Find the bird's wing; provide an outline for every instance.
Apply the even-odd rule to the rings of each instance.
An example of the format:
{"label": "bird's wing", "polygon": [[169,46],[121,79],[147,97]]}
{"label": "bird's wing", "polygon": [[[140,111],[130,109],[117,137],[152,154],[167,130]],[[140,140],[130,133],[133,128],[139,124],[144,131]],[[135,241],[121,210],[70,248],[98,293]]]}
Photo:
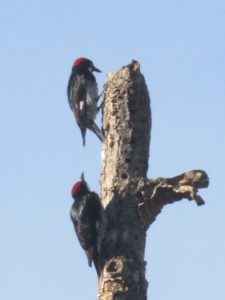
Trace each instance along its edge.
{"label": "bird's wing", "polygon": [[92,266],[94,246],[93,238],[93,234],[92,230],[89,225],[85,224],[81,224],[80,222],[75,222],[74,224],[74,228],[77,235],[78,241],[79,239],[80,244],[84,250],[88,260],[88,264],[90,267]]}
{"label": "bird's wing", "polygon": [[[82,76],[79,77],[75,76],[72,74],[69,80],[68,86],[67,89],[67,94],[69,103],[71,110],[73,110],[76,115],[82,107],[83,109],[84,107],[84,106],[79,104],[81,103],[79,102],[86,102],[86,97],[87,97],[86,93],[86,89],[84,81]],[[75,108],[75,112],[74,110]]]}
{"label": "bird's wing", "polygon": [[86,104],[87,106],[86,99],[87,98],[83,98],[83,100],[79,101],[77,106],[78,106],[75,114],[76,120],[81,131],[83,141],[83,145],[85,145],[85,138],[87,126],[87,111]]}
{"label": "bird's wing", "polygon": [[91,246],[92,247],[95,241],[95,229],[92,222],[90,224],[89,220],[83,219],[83,216],[84,212],[80,210],[78,214],[77,208],[73,205],[71,208],[70,213],[71,219],[73,223],[75,231],[77,235],[79,241],[81,245],[84,250],[88,250]]}
{"label": "bird's wing", "polygon": [[94,242],[93,230],[91,229],[89,224],[85,224],[79,223],[75,226],[75,230],[78,238],[81,245],[84,250],[88,250],[89,248],[93,246]]}
{"label": "bird's wing", "polygon": [[86,123],[87,117],[87,108],[86,97],[87,99],[85,82],[83,76],[73,76],[73,74],[72,74],[69,80],[68,86],[67,89],[67,94],[70,107],[73,111],[78,125],[80,128],[83,140],[83,144],[85,144],[85,137],[87,125]]}

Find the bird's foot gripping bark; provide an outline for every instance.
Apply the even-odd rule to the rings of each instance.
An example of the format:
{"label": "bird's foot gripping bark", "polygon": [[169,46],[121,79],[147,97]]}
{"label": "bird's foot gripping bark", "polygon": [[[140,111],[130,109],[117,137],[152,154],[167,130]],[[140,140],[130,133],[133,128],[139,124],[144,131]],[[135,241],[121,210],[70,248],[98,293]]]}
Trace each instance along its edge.
{"label": "bird's foot gripping bark", "polygon": [[97,112],[98,112],[102,109],[104,102],[103,100],[101,103],[97,108]]}
{"label": "bird's foot gripping bark", "polygon": [[[104,98],[101,103],[97,108],[97,112],[99,112],[99,110],[101,110],[103,106],[104,102]],[[102,90],[102,91],[98,96],[96,100],[96,103],[98,103],[99,99],[103,96],[104,90]]]}
{"label": "bird's foot gripping bark", "polygon": [[167,204],[170,204],[174,202],[179,201],[184,198],[190,200],[194,200],[199,207],[205,203],[201,196],[198,193],[198,188],[203,188],[208,187],[209,183],[209,179],[207,174],[201,170],[195,170],[170,178],[164,178],[160,177],[155,179],[148,179],[140,178],[137,183],[137,188],[139,200],[139,212],[143,223],[148,226],[155,220],[156,216],[160,213],[162,208]]}

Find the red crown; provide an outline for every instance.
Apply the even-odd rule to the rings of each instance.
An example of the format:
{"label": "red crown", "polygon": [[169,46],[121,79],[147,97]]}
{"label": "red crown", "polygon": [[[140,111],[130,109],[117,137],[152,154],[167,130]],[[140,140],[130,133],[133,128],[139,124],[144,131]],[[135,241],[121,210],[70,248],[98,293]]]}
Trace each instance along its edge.
{"label": "red crown", "polygon": [[75,184],[74,185],[72,188],[71,192],[72,198],[74,195],[75,197],[80,188],[82,182],[80,181]]}
{"label": "red crown", "polygon": [[85,61],[89,59],[81,57],[79,58],[78,58],[74,61],[73,66],[74,67],[78,66],[79,65]]}

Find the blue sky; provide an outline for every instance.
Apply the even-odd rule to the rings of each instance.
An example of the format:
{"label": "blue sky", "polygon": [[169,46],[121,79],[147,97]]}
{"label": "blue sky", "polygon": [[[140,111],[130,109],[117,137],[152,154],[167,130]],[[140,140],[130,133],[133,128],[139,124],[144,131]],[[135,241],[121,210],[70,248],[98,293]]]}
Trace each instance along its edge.
{"label": "blue sky", "polygon": [[134,59],[138,59],[151,95],[153,121],[149,173],[149,177],[165,176],[170,177],[192,169],[203,169],[208,172],[211,182],[209,188],[200,191],[207,204],[203,207],[198,207],[192,202],[185,201],[166,207],[148,231],[146,254],[147,266],[147,278],[149,282],[148,298],[156,300],[169,300],[224,299],[225,257],[225,227],[224,222],[225,212],[224,189],[225,167],[225,83],[225,8],[223,0],[187,1],[172,0],[168,1],[57,1],[10,1],[2,0],[0,6],[0,34],[1,38],[0,73],[0,95],[1,103],[0,118],[0,133],[1,139],[0,152],[1,164],[0,173],[1,189],[0,212],[0,300],[53,300],[96,299],[97,280],[93,269],[89,269],[84,255],[75,237],[69,215],[71,203],[70,188],[83,171],[92,189],[97,191],[101,161],[100,156],[101,146],[94,134],[87,134],[87,148],[83,148],[80,134],[68,105],[66,95],[66,87],[72,63],[78,56],[85,56],[93,60],[95,65],[104,72],[97,75],[100,90],[108,72],[113,72]]}

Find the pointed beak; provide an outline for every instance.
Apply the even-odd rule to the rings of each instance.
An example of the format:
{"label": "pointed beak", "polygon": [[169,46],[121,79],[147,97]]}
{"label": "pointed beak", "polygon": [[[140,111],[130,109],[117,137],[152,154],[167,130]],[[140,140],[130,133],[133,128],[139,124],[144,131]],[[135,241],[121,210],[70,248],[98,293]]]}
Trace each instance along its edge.
{"label": "pointed beak", "polygon": [[103,72],[94,66],[93,67],[93,71],[98,72]]}
{"label": "pointed beak", "polygon": [[82,172],[80,179],[82,181],[84,181],[84,172]]}

